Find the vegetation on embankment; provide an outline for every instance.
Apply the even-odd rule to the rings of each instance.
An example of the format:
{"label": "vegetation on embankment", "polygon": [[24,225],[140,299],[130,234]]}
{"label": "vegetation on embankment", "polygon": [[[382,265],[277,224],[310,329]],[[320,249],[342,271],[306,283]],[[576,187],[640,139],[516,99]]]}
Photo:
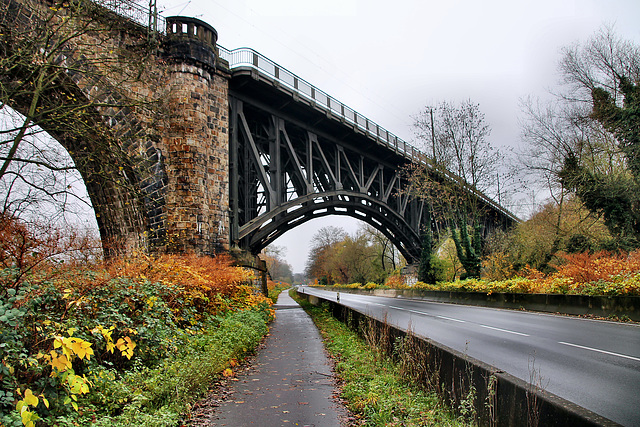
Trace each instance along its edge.
{"label": "vegetation on embankment", "polygon": [[243,284],[251,277],[247,270],[233,266],[227,257],[166,256],[157,257],[135,256],[104,264],[91,255],[88,247],[68,246],[69,236],[36,233],[16,221],[3,221],[0,230],[0,425],[8,427],[29,426],[175,426],[188,417],[191,405],[206,392],[212,381],[219,375],[230,375],[238,360],[251,353],[268,330],[267,325],[274,313],[267,298],[255,294],[252,287]]}
{"label": "vegetation on embankment", "polygon": [[405,364],[395,362],[385,355],[378,342],[373,337],[366,342],[331,315],[326,308],[314,306],[298,297],[293,289],[290,294],[305,309],[321,332],[326,348],[335,361],[335,370],[341,382],[341,398],[345,399],[348,407],[360,420],[360,425],[371,426],[457,426],[468,425],[463,418],[455,416],[444,404],[435,392],[421,388],[413,380],[410,367]]}
{"label": "vegetation on embankment", "polygon": [[[459,280],[434,284],[419,282],[412,285],[406,285],[400,276],[391,276],[382,286],[375,283],[353,283],[345,285],[337,284],[333,286],[354,289],[418,289],[455,292],[510,293],[528,293],[621,296],[640,296],[640,251],[621,253],[601,252],[595,253],[561,254],[562,262],[554,266],[556,271],[548,275],[531,268],[526,269],[521,276],[515,276],[494,281],[490,277],[498,277],[499,265],[497,261],[492,264],[485,263],[485,268],[488,272],[488,278]],[[508,272],[504,272],[504,276],[511,276]]]}

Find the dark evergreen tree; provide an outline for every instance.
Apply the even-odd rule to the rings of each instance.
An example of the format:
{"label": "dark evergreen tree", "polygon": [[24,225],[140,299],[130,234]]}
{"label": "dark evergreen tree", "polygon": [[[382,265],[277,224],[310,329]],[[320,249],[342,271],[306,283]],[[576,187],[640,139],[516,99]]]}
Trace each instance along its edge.
{"label": "dark evergreen tree", "polygon": [[424,283],[432,284],[436,284],[437,276],[437,271],[434,264],[433,247],[433,235],[431,227],[431,214],[429,208],[426,211],[426,217],[425,224],[422,236],[422,250],[418,267],[418,280]]}
{"label": "dark evergreen tree", "polygon": [[480,278],[481,270],[481,262],[482,236],[480,224],[476,218],[473,222],[473,239],[469,234],[467,227],[467,216],[464,211],[455,216],[456,222],[456,229],[451,230],[452,240],[453,238],[458,257],[465,271],[461,278]]}

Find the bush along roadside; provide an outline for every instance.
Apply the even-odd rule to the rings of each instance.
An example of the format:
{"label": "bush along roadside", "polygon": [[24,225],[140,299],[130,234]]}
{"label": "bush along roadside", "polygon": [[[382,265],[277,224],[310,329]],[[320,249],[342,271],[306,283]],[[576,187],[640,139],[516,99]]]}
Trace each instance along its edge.
{"label": "bush along roadside", "polygon": [[230,375],[237,361],[253,351],[267,331],[274,314],[270,301],[245,284],[250,277],[246,270],[233,266],[226,257],[165,256],[154,258],[139,256],[106,265],[93,264],[43,263],[27,272],[8,266],[0,269],[0,425],[5,427],[34,426],[177,426],[188,416],[191,405],[206,392],[212,381],[219,375]]}
{"label": "bush along roadside", "polygon": [[525,267],[516,274],[510,265],[500,266],[489,257],[483,264],[485,271],[485,279],[469,279],[431,284],[420,282],[409,285],[405,284],[404,278],[397,275],[389,277],[385,284],[368,283],[334,284],[333,288],[358,289],[419,289],[431,291],[497,293],[560,294],[599,296],[640,296],[640,250],[629,253],[617,253],[605,252],[569,254],[560,253],[556,264],[552,264],[555,270],[553,273],[545,274],[532,268]]}
{"label": "bush along roadside", "polygon": [[311,317],[323,336],[326,348],[335,361],[335,370],[341,383],[341,397],[346,400],[348,407],[360,420],[360,425],[369,426],[457,426],[470,425],[464,418],[455,416],[434,391],[426,390],[414,383],[411,372],[406,365],[406,358],[399,358],[400,362],[395,362],[385,355],[385,351],[375,339],[363,340],[346,326],[334,318],[326,307],[316,307],[297,297],[294,290],[289,293],[299,303]]}

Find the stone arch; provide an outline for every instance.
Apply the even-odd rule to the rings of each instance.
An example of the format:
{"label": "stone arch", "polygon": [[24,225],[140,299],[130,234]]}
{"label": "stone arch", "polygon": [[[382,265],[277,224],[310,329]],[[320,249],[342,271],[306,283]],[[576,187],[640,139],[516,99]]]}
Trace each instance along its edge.
{"label": "stone arch", "polygon": [[[83,52],[70,42],[56,54],[51,79],[56,81],[42,96],[42,101],[51,106],[65,106],[65,99],[80,99],[81,120],[60,121],[45,115],[35,122],[55,139],[68,151],[84,181],[95,211],[106,256],[138,249],[160,251],[194,251],[202,255],[228,248],[227,214],[228,206],[227,69],[217,66],[215,45],[217,34],[208,24],[194,18],[171,17],[173,31],[151,40],[147,28],[87,1],[91,5],[90,23],[77,41],[92,49]],[[18,0],[0,0],[0,9],[4,14],[0,22],[4,29],[27,33],[30,28],[43,28],[47,25],[37,18],[48,12],[48,4]],[[30,99],[2,99],[19,112],[26,112]],[[116,70],[101,66],[91,55],[121,67]],[[19,70],[7,79],[16,82],[24,79]],[[2,47],[5,53],[12,48],[8,43]]]}
{"label": "stone arch", "polygon": [[[43,77],[50,82],[39,95],[38,103],[45,113],[35,116],[33,122],[56,140],[70,155],[85,184],[93,206],[106,255],[148,246],[149,239],[155,238],[148,233],[154,212],[153,205],[160,198],[161,188],[156,181],[163,180],[161,155],[157,145],[158,138],[152,136],[144,117],[139,112],[129,91],[135,86],[135,79],[126,87],[116,85],[107,75],[109,70],[100,69],[100,60],[88,60],[86,46],[90,46],[96,55],[109,54],[116,48],[129,48],[131,55],[137,55],[147,49],[141,46],[140,40],[146,40],[146,33],[138,26],[94,4],[87,13],[97,12],[88,19],[80,15],[70,15],[69,22],[78,19],[78,30],[70,26],[70,39],[57,46],[49,56],[53,59],[37,71],[48,73]],[[24,3],[18,0],[4,0],[1,4],[4,15],[2,22],[3,31],[12,31],[18,34],[48,35],[48,26],[60,18],[49,11],[46,3]],[[2,100],[22,114],[27,115],[33,99],[27,92],[21,96]],[[10,86],[29,79],[30,68],[15,67],[3,83]],[[5,55],[11,55],[12,45],[7,44],[2,47]],[[101,63],[122,58],[114,54]],[[122,74],[136,72],[131,69],[123,69]],[[96,42],[108,38],[110,44]],[[62,34],[51,33],[53,38]],[[60,14],[69,13],[63,9]]]}

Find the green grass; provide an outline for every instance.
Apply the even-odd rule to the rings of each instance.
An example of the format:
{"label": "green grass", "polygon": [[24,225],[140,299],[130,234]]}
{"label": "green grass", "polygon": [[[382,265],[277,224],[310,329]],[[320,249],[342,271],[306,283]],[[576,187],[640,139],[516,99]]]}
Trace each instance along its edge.
{"label": "green grass", "polygon": [[294,291],[289,291],[293,298],[297,300],[312,318],[323,336],[326,348],[336,362],[336,372],[341,382],[341,397],[345,399],[350,410],[361,419],[363,426],[458,426],[469,425],[452,414],[435,393],[423,389],[403,378],[400,367],[389,358],[363,341],[359,336],[333,317],[325,308],[313,306],[306,301],[298,298]]}
{"label": "green grass", "polygon": [[265,313],[253,310],[228,313],[228,314],[209,323],[208,327],[183,342],[183,346],[160,366],[153,369],[141,369],[115,381],[106,381],[93,392],[94,403],[86,405],[85,415],[86,419],[80,425],[90,425],[115,427],[150,426],[158,427],[162,426],[171,427],[180,425],[191,405],[204,395],[213,381],[224,369],[228,368],[231,359],[240,359],[253,351],[268,330],[267,323],[268,319]]}
{"label": "green grass", "polygon": [[285,290],[290,288],[291,286],[287,284],[288,285],[277,285],[274,289],[270,289],[268,292],[268,297],[272,300],[274,304],[277,303],[278,298],[280,293]]}

